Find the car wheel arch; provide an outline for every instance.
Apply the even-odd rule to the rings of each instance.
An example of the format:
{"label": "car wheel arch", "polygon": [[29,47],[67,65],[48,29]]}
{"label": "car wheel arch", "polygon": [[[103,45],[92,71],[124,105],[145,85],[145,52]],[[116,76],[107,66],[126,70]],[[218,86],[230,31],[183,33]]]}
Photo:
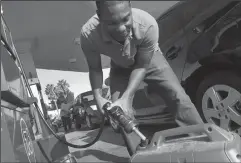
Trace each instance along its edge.
{"label": "car wheel arch", "polygon": [[230,70],[235,72],[240,75],[241,75],[241,73],[237,70],[241,69],[227,59],[223,57],[217,56],[210,56],[199,61],[199,62],[201,65],[202,66],[198,68],[182,83],[184,83],[183,86],[186,92],[190,97],[193,102],[195,102],[195,100],[194,96],[197,90],[199,85],[204,78],[212,73],[213,73],[216,71],[226,70]]}

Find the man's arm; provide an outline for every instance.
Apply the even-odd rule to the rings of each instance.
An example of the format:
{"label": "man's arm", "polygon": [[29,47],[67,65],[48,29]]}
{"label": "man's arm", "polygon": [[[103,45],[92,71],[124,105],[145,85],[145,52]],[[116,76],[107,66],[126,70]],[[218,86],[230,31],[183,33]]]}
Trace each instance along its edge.
{"label": "man's arm", "polygon": [[140,84],[143,80],[146,74],[146,71],[148,67],[154,53],[157,47],[159,36],[159,29],[157,23],[156,24],[150,27],[146,33],[145,37],[138,50],[137,53],[135,65],[130,76],[128,85],[126,90],[123,95],[124,98],[132,98],[134,95]]}
{"label": "man's arm", "polygon": [[95,99],[98,100],[101,96],[100,92],[103,84],[103,75],[101,61],[101,57],[99,53],[94,49],[93,44],[91,44],[91,40],[89,40],[85,34],[81,31],[81,47],[84,53],[88,64],[89,70],[89,78],[91,86]]}

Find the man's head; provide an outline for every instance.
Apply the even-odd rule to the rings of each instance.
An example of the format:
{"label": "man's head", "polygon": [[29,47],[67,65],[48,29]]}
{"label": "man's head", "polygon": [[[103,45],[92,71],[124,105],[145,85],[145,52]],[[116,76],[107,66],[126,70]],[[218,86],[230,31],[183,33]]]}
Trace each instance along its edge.
{"label": "man's head", "polygon": [[132,25],[132,18],[131,5],[130,1],[106,1],[102,0],[100,1],[96,1],[97,10],[97,14],[104,29],[112,38],[118,41],[124,41],[127,36],[128,36],[130,31],[131,31]]}

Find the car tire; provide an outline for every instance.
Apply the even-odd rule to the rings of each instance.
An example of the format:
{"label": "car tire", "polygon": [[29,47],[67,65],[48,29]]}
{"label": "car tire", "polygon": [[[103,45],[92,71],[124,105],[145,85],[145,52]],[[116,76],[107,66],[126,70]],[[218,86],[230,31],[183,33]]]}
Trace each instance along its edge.
{"label": "car tire", "polygon": [[[241,137],[241,99],[240,101],[241,95],[241,76],[234,71],[217,71],[208,75],[203,79],[199,85],[196,93],[195,102],[197,108],[204,122],[214,123],[222,128],[226,129],[226,130],[238,133]],[[220,101],[215,104],[215,100]],[[231,99],[231,101],[228,100]]]}
{"label": "car tire", "polygon": [[86,114],[85,118],[86,124],[88,128],[88,129],[93,130],[91,129],[95,129],[96,125],[95,127],[95,123],[94,125],[91,119],[92,116],[87,114]]}

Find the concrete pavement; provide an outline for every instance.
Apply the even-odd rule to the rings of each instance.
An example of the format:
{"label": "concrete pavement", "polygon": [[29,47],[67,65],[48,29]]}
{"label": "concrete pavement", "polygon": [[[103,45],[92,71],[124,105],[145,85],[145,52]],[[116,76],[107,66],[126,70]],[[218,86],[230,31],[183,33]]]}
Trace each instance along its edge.
{"label": "concrete pavement", "polygon": [[[129,156],[129,155],[125,146],[122,138],[121,135],[114,132],[111,127],[106,126],[99,140],[93,146],[83,149],[77,149],[70,147],[69,148],[70,152],[77,158],[78,162],[128,162]],[[96,130],[74,131],[67,134],[66,133],[66,138],[68,142],[75,144],[82,145],[89,143],[95,138],[98,133],[99,129],[94,129]],[[170,124],[166,124],[164,125],[140,126],[140,129],[143,134],[150,138],[151,138],[153,134],[157,131],[158,131],[174,127],[175,126]]]}
{"label": "concrete pavement", "polygon": [[[77,149],[70,147],[69,148],[70,152],[75,155],[76,158],[81,162],[127,162],[128,160],[128,153],[125,146],[120,134],[115,133],[110,127],[106,127],[108,128],[105,128],[99,140],[92,146],[85,149]],[[76,131],[66,134],[66,138],[68,142],[75,144],[82,145],[89,143],[95,138],[98,133],[99,129],[95,129],[97,130],[81,131]]]}

